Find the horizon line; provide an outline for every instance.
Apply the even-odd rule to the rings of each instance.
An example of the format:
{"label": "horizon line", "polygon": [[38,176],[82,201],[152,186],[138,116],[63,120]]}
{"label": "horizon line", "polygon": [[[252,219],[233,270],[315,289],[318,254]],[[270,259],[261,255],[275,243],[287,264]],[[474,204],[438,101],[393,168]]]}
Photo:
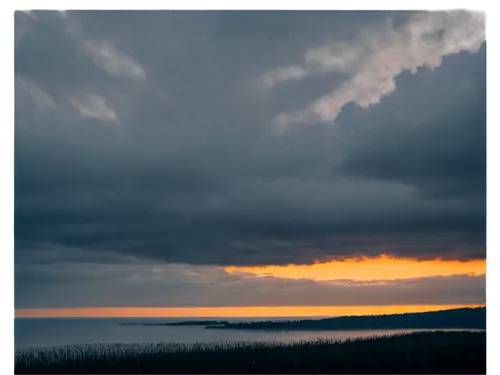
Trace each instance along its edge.
{"label": "horizon line", "polygon": [[436,304],[404,305],[357,305],[333,306],[329,305],[317,306],[237,306],[223,307],[219,306],[203,307],[87,307],[65,308],[15,308],[15,318],[136,318],[208,318],[212,317],[223,318],[290,317],[313,317],[374,315],[437,311],[461,308],[487,307],[485,302],[481,304],[447,304],[440,305]]}

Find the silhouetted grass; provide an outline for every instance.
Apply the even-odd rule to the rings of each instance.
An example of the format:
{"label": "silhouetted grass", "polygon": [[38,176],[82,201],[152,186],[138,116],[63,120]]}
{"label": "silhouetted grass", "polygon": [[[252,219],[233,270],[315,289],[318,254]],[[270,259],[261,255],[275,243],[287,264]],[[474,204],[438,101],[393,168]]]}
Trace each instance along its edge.
{"label": "silhouetted grass", "polygon": [[426,373],[486,374],[486,332],[420,332],[392,336],[377,336],[370,338],[341,341],[324,340],[304,341],[290,344],[276,343],[244,343],[240,342],[215,344],[201,344],[189,345],[164,343],[154,344],[101,344],[69,346],[61,348],[33,349],[17,351],[15,359],[15,373],[162,373],[347,373],[411,373],[415,374]]}

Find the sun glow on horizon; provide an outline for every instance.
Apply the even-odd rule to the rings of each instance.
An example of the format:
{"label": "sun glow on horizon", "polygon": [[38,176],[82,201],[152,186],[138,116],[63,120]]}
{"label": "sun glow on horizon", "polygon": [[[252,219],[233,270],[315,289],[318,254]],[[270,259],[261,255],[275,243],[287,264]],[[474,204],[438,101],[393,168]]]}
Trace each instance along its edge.
{"label": "sun glow on horizon", "polygon": [[410,258],[401,258],[384,255],[377,257],[348,258],[336,261],[322,262],[316,262],[312,264],[303,264],[252,266],[246,267],[232,266],[224,267],[225,272],[236,275],[259,276],[269,276],[288,279],[309,279],[317,281],[348,280],[367,281],[379,281],[398,280],[415,278],[458,275],[463,274],[477,276],[486,274],[486,259],[478,259],[465,261],[436,259],[428,260],[418,260]]}
{"label": "sun glow on horizon", "polygon": [[185,318],[212,317],[220,318],[227,317],[312,317],[350,315],[374,315],[434,311],[468,307],[484,307],[486,304],[471,304],[469,305],[408,305],[392,306],[388,305],[382,306],[249,306],[227,307],[170,307],[166,308],[158,307],[128,307],[124,308],[116,307],[62,308],[39,308],[15,309],[15,318],[80,318],[145,317]]}

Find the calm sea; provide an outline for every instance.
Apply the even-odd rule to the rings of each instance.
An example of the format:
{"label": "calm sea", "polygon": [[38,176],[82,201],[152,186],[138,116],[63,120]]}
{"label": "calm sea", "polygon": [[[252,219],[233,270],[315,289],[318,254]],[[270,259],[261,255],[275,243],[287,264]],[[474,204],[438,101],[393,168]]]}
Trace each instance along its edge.
{"label": "calm sea", "polygon": [[[108,343],[141,343],[174,342],[187,344],[201,342],[205,343],[235,341],[259,342],[266,341],[289,342],[321,338],[334,339],[344,339],[411,332],[416,330],[367,330],[345,331],[276,331],[272,332],[268,331],[207,329],[202,326],[157,326],[123,325],[129,323],[162,323],[178,321],[183,321],[187,319],[149,319],[145,318],[123,319],[110,318],[106,319],[65,319],[53,318],[47,319],[15,318],[15,348],[20,349],[77,344]],[[202,320],[220,320],[231,321],[231,319],[223,318],[203,318]],[[264,320],[288,320],[291,318],[267,318]],[[240,319],[234,321],[263,320],[254,318]]]}

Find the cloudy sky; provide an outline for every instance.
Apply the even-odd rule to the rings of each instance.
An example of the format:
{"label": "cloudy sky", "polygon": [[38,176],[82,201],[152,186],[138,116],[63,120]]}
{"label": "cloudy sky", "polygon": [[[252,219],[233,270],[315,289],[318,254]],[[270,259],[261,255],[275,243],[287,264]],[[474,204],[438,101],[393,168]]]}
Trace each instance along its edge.
{"label": "cloudy sky", "polygon": [[486,214],[486,47],[483,14],[466,12],[149,12],[91,11],[47,12],[16,12],[15,22],[15,309],[125,307],[363,306],[468,305],[485,303]]}

